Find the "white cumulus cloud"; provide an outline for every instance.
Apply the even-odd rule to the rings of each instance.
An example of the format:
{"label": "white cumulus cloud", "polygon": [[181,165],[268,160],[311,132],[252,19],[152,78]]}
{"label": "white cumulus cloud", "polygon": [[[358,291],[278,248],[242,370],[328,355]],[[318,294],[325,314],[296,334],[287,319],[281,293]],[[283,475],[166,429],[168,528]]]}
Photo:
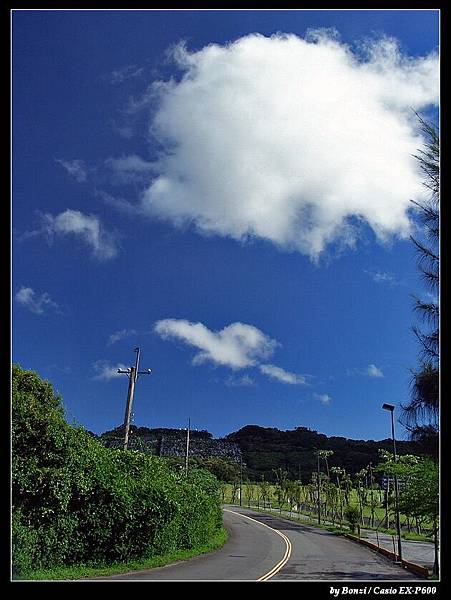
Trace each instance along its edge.
{"label": "white cumulus cloud", "polygon": [[212,331],[200,322],[195,323],[182,319],[165,319],[157,322],[154,327],[155,332],[165,339],[179,340],[188,345],[200,350],[193,358],[193,364],[200,364],[204,362],[209,362],[230,367],[234,370],[256,365],[259,359],[266,358],[272,354],[278,343],[264,334],[256,327],[238,322],[230,324],[219,331]]}
{"label": "white cumulus cloud", "polygon": [[[142,196],[141,207],[151,216],[166,219],[177,225],[193,224],[200,233],[228,236],[237,240],[258,237],[285,249],[296,250],[316,261],[329,244],[355,245],[362,222],[367,224],[382,243],[395,236],[408,237],[411,227],[409,216],[410,201],[423,194],[418,162],[413,156],[423,143],[412,109],[419,110],[438,103],[438,58],[436,53],[414,58],[403,55],[394,40],[386,38],[370,43],[358,55],[336,37],[322,32],[311,32],[305,39],[292,35],[249,35],[223,46],[214,43],[192,53],[181,44],[174,49],[173,57],[182,73],[181,80],[155,82],[146,98],[157,104],[150,130],[163,149],[154,165],[157,172]],[[145,166],[134,158],[118,166]]]}
{"label": "white cumulus cloud", "polygon": [[280,367],[270,364],[261,364],[259,367],[260,371],[271,378],[276,379],[281,382],[287,384],[295,385],[306,384],[306,378],[302,375],[295,374],[287,371]]}

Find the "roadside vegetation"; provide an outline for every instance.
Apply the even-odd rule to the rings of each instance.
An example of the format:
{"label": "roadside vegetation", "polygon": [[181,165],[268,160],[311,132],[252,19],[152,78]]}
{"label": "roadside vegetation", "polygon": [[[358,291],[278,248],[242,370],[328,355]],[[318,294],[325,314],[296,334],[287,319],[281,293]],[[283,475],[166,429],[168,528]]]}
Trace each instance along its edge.
{"label": "roadside vegetation", "polygon": [[144,558],[109,564],[105,564],[97,563],[93,566],[89,564],[78,564],[70,566],[61,566],[50,569],[44,569],[33,571],[31,579],[36,580],[73,580],[109,576],[139,570],[146,570],[164,566],[180,561],[189,559],[195,556],[213,551],[222,547],[228,538],[228,534],[226,530],[222,528],[217,533],[208,543],[190,549],[173,551],[165,554],[154,556],[150,558]]}
{"label": "roadside vegetation", "polygon": [[321,470],[312,472],[306,483],[288,478],[288,473],[280,469],[274,473],[275,484],[264,479],[254,482],[245,477],[242,481],[237,477],[233,483],[221,483],[221,499],[223,503],[238,504],[250,508],[275,510],[288,516],[308,518],[310,523],[324,525],[338,531],[352,531],[364,528],[394,535],[396,518],[395,505],[394,474],[398,477],[400,492],[400,517],[402,534],[405,539],[436,541],[439,514],[438,477],[438,463],[431,458],[409,455],[401,457],[395,462],[391,454],[381,449],[379,463],[375,466],[371,465],[352,476],[343,469],[329,464],[333,459],[330,451],[321,451]]}
{"label": "roadside vegetation", "polygon": [[200,469],[191,469],[188,474],[172,467],[163,459],[134,452],[105,448],[83,429],[71,426],[66,422],[60,396],[55,393],[50,383],[42,380],[37,374],[13,364],[12,379],[12,569],[14,579],[31,579],[46,571],[80,565],[91,568],[142,561],[165,555],[176,556],[180,552],[202,552],[211,545],[225,541],[222,519],[218,481],[211,473]]}

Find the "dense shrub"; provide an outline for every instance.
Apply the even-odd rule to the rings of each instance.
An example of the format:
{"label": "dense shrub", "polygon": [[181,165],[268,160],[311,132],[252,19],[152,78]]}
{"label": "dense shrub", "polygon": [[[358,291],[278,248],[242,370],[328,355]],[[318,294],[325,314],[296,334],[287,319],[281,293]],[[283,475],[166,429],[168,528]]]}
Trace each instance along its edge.
{"label": "dense shrub", "polygon": [[344,514],[345,518],[349,525],[351,532],[354,533],[357,526],[360,522],[360,512],[359,507],[349,504],[345,507]]}
{"label": "dense shrub", "polygon": [[97,564],[150,556],[177,549],[188,549],[208,542],[222,524],[218,485],[217,480],[208,472],[192,471],[188,478],[172,469],[164,460],[132,451],[124,451],[105,448],[83,429],[71,427],[65,420],[60,397],[55,394],[50,383],[41,380],[37,374],[14,365],[12,380],[12,425],[13,570],[16,576],[22,576],[34,569],[81,563]]}

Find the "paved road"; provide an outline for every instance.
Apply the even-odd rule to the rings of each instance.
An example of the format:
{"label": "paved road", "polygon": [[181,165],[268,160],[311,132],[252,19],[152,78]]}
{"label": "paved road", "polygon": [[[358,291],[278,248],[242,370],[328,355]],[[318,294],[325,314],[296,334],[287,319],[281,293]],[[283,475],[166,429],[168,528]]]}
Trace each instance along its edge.
{"label": "paved road", "polygon": [[259,513],[247,509],[234,507],[224,512],[224,522],[231,536],[224,547],[216,552],[164,567],[145,571],[139,571],[95,579],[102,580],[123,580],[200,581],[217,580],[221,581],[292,580],[328,580],[332,581],[381,580],[418,580],[418,577],[374,552],[351,541],[320,529],[291,522],[272,515]]}
{"label": "paved road", "polygon": [[[422,566],[432,569],[434,564],[434,559],[435,553],[434,544],[430,542],[407,540],[402,539],[402,550],[403,558],[416,564]],[[397,549],[397,542],[395,538],[395,545],[394,545],[392,536],[384,533],[377,533],[372,530],[361,528],[362,535],[377,546],[378,542],[380,546],[392,552]],[[299,515],[294,512],[290,514],[298,520],[309,524],[315,523],[307,515],[301,514]],[[280,514],[278,510],[274,510],[268,514],[283,516],[290,516],[289,511],[282,511]],[[332,524],[330,521],[328,524]]]}
{"label": "paved road", "polygon": [[[292,546],[290,560],[270,581],[320,580],[339,581],[378,581],[408,580],[417,581],[419,577],[371,550],[347,539],[317,528],[288,521],[273,515],[255,513],[260,521],[274,528],[278,529],[290,539]],[[239,510],[245,514],[250,514],[251,511]]]}
{"label": "paved road", "polygon": [[224,515],[224,524],[229,533],[229,538],[226,544],[220,549],[210,554],[202,555],[189,560],[162,567],[144,571],[136,571],[118,575],[93,578],[97,580],[144,580],[148,581],[159,580],[163,581],[190,580],[200,581],[217,580],[237,581],[256,580],[271,572],[274,566],[278,564],[284,556],[286,551],[286,544],[283,538],[272,530],[238,514],[225,510]]}

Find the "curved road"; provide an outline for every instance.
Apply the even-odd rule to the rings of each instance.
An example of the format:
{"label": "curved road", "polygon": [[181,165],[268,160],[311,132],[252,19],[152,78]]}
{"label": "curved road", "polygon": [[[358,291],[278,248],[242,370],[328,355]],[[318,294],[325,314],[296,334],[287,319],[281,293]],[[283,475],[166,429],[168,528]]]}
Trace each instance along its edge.
{"label": "curved road", "polygon": [[97,577],[96,580],[187,581],[252,581],[315,580],[346,581],[369,580],[416,580],[420,578],[373,551],[354,542],[320,529],[295,523],[275,516],[237,507],[231,507],[224,510],[224,523],[229,533],[229,540],[220,550],[185,561],[163,567],[142,571],[137,571],[105,577]]}

